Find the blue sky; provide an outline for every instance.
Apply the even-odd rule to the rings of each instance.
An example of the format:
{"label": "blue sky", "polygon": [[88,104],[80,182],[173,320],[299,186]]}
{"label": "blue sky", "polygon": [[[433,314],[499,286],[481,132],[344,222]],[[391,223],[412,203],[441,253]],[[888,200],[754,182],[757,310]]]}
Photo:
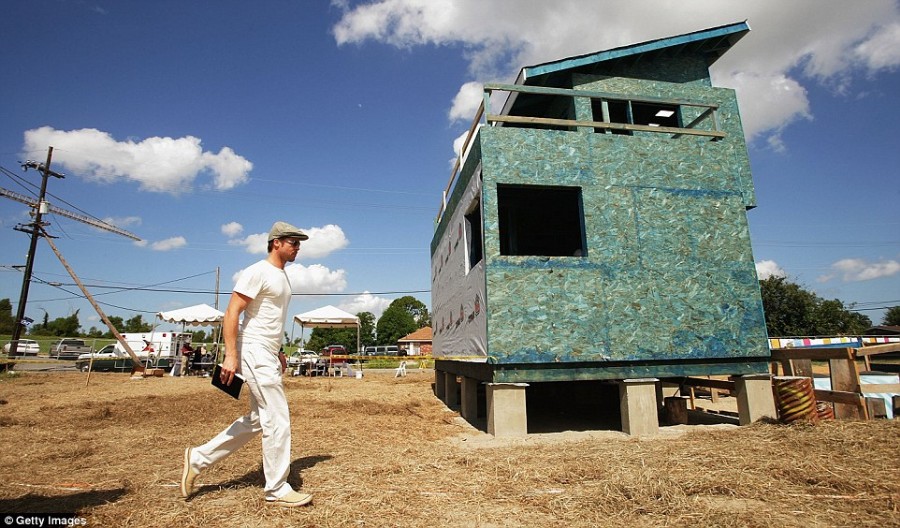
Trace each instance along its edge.
{"label": "blue sky", "polygon": [[[792,2],[654,1],[545,2],[446,0],[212,2],[75,0],[7,1],[0,25],[0,64],[6,73],[0,87],[0,165],[19,177],[0,176],[0,187],[28,195],[41,180],[36,172],[21,173],[19,161],[45,159],[48,145],[54,146],[53,168],[68,177],[48,182],[53,205],[107,219],[145,239],[139,244],[54,215],[48,218],[59,249],[112,316],[153,318],[156,312],[214,300],[215,270],[219,267],[222,308],[238,271],[264,256],[264,236],[274,220],[286,220],[311,232],[290,272],[295,291],[291,314],[329,304],[379,315],[392,299],[409,293],[430,305],[430,242],[434,220],[458,142],[472,119],[483,82],[509,82],[527,65],[746,20],[753,30],[713,67],[714,83],[738,89],[759,206],[748,214],[759,273],[780,273],[824,296],[869,309],[900,304],[900,193],[896,172],[900,162],[896,126],[900,119],[900,8],[896,1],[826,2],[809,0]],[[83,327],[103,326],[84,301],[47,245],[40,245],[27,312],[34,319],[63,317],[78,309]],[[25,262],[28,237],[12,228],[28,219],[26,205],[0,198],[0,297],[18,301],[22,274],[10,267]],[[877,325],[883,311],[866,310]],[[62,283],[68,292],[45,283]]]}

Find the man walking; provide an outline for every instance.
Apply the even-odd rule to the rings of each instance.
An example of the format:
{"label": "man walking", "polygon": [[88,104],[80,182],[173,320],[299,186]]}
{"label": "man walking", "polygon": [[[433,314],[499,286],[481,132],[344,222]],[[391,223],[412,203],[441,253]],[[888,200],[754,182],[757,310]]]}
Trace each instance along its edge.
{"label": "man walking", "polygon": [[[242,272],[235,286],[223,320],[225,354],[221,370],[221,381],[229,385],[237,372],[242,375],[249,390],[250,411],[204,445],[185,449],[181,489],[182,495],[187,498],[192,494],[195,478],[205,469],[232,453],[262,432],[263,469],[265,477],[265,499],[270,504],[288,507],[302,506],[311,502],[312,495],[295,491],[287,482],[290,467],[291,439],[289,410],[282,383],[282,375],[286,367],[286,359],[280,351],[284,325],[291,296],[291,287],[284,269],[286,263],[295,261],[301,242],[309,237],[293,225],[277,221],[268,234],[268,258],[251,265]],[[239,317],[242,312],[244,316],[239,328]]]}

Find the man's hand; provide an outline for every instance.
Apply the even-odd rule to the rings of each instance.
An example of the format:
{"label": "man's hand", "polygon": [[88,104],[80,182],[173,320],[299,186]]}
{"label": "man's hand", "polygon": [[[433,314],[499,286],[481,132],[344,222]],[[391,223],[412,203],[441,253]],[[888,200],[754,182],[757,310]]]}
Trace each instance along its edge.
{"label": "man's hand", "polygon": [[226,354],[222,364],[220,379],[223,384],[230,385],[233,380],[238,367],[238,362],[236,354]]}
{"label": "man's hand", "polygon": [[240,314],[245,310],[251,299],[237,292],[233,292],[223,319],[222,329],[225,348],[225,357],[222,364],[220,380],[226,385],[230,385],[239,366],[239,353],[237,349],[238,323]]}
{"label": "man's hand", "polygon": [[281,369],[282,374],[286,371],[287,367],[287,364],[285,354],[281,351],[279,351],[279,359],[281,364],[282,370]]}

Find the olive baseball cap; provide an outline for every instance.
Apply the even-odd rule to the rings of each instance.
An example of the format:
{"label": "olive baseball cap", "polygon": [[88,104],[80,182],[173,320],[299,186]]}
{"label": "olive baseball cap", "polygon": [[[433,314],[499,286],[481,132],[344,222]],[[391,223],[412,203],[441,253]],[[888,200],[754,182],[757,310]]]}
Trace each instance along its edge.
{"label": "olive baseball cap", "polygon": [[290,237],[297,238],[300,240],[306,240],[310,238],[297,227],[282,221],[278,221],[273,224],[268,236],[268,242],[276,239]]}

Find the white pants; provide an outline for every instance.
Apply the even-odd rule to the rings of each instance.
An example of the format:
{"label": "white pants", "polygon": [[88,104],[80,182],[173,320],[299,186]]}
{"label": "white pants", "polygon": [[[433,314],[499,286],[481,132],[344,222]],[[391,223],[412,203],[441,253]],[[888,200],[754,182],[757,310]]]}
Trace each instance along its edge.
{"label": "white pants", "polygon": [[243,345],[241,352],[241,373],[245,379],[245,390],[249,389],[250,412],[236,420],[228,427],[208,442],[192,450],[191,465],[200,472],[231,454],[262,432],[263,467],[266,483],[265,487],[266,499],[271,500],[279,498],[293,490],[286,480],[289,474],[291,453],[291,438],[289,410],[282,383],[281,363],[277,355],[261,347],[253,345]]}

